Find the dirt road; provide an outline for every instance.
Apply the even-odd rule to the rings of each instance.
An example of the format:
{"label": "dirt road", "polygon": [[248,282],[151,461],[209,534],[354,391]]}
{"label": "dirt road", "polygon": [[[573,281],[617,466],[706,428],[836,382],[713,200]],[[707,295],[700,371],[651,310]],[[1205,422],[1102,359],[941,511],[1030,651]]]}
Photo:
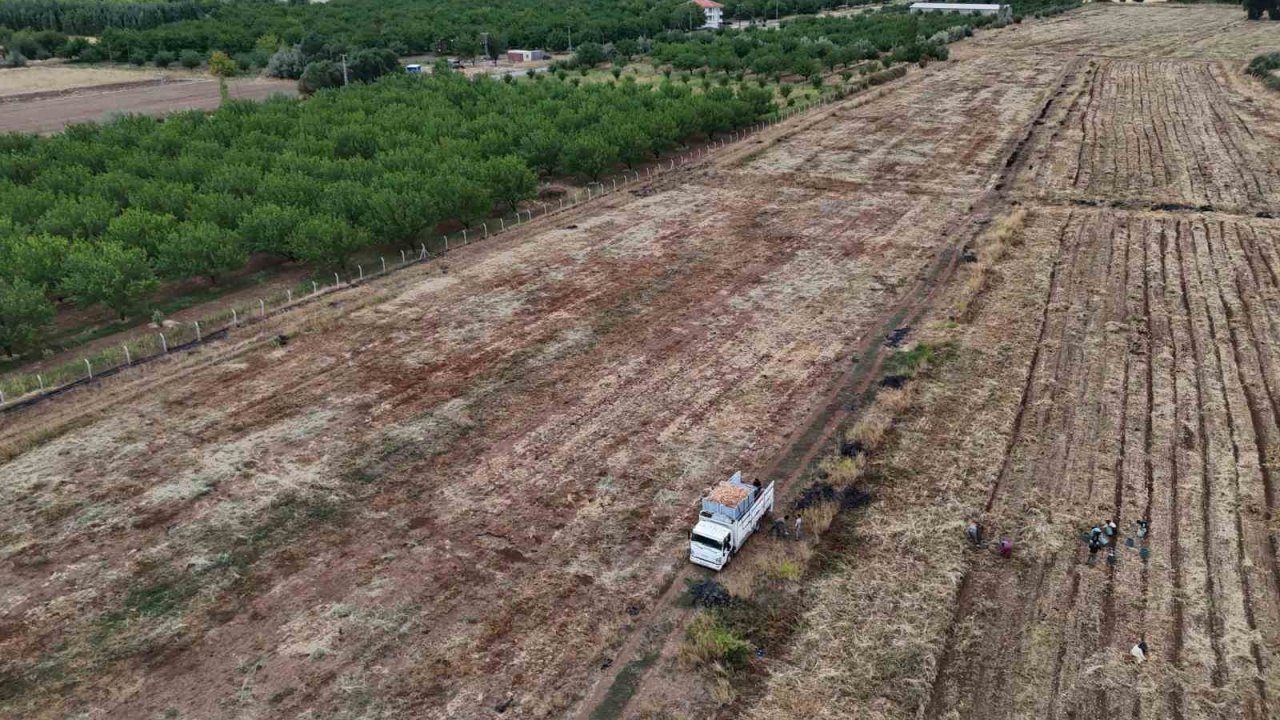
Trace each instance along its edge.
{"label": "dirt road", "polygon": [[[69,124],[99,121],[124,113],[157,114],[193,109],[213,110],[220,104],[219,86],[215,79],[189,79],[159,80],[149,84],[128,83],[114,87],[77,87],[53,96],[44,95],[28,98],[9,98],[0,114],[0,132],[54,133]],[[256,78],[229,81],[229,93],[232,98],[260,100],[278,94],[292,96],[297,94],[296,83],[290,81]]]}

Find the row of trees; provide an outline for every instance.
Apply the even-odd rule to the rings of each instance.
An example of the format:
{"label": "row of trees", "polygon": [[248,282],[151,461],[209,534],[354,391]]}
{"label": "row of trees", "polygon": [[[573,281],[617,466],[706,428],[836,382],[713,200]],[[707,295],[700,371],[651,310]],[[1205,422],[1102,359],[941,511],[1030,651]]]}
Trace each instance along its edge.
{"label": "row of trees", "polygon": [[844,17],[800,17],[784,23],[780,29],[751,28],[744,31],[715,34],[666,34],[659,37],[651,52],[654,62],[669,64],[677,70],[704,68],[725,72],[749,71],[760,76],[794,75],[810,77],[858,62],[884,57],[893,62],[914,62],[923,57],[942,59],[946,57],[945,45],[974,27],[989,24],[993,19],[985,16],[938,14],[916,15],[896,10]]}
{"label": "row of trees", "polygon": [[97,35],[108,28],[146,28],[203,17],[207,6],[194,0],[174,0],[162,2],[113,2],[105,0],[0,0],[0,25],[22,29],[52,30],[74,35]]}
{"label": "row of trees", "polygon": [[[390,48],[398,54],[444,52],[465,56],[478,56],[486,48],[494,57],[509,47],[531,47],[561,50],[585,42],[603,43],[657,34],[667,29],[687,27],[694,7],[688,0],[629,0],[622,2],[570,0],[549,5],[542,0],[505,0],[500,4],[479,4],[465,0],[416,0],[342,1],[310,4],[273,2],[268,0],[234,0],[206,5],[180,1],[149,4],[110,3],[81,0],[0,0],[0,24],[15,28],[85,32],[69,28],[68,11],[42,12],[36,8],[81,7],[101,7],[104,21],[89,34],[100,35],[100,56],[93,52],[91,60],[127,61],[132,57],[154,57],[158,52],[179,53],[186,49],[204,54],[217,49],[232,55],[252,52],[262,34],[275,35],[284,45],[297,45],[309,34],[325,37],[330,42],[356,48]],[[154,7],[163,10],[164,22],[138,19],[122,8]]]}
{"label": "row of trees", "polygon": [[679,84],[643,85],[631,81],[585,84],[548,77],[517,83],[468,79],[448,71],[429,77],[393,76],[340,91],[322,91],[308,101],[278,99],[259,104],[231,101],[214,113],[183,112],[162,120],[130,115],[102,125],[76,125],[57,136],[0,135],[0,273],[5,283],[0,296],[14,298],[14,307],[0,307],[5,322],[26,322],[17,307],[30,307],[30,287],[48,299],[109,307],[123,316],[136,312],[140,301],[161,281],[217,277],[241,268],[251,253],[267,253],[320,267],[336,266],[370,244],[409,244],[435,231],[441,223],[475,224],[501,207],[513,208],[536,192],[539,175],[577,175],[594,180],[619,166],[639,163],[696,136],[714,136],[754,122],[773,110],[770,92],[756,87],[717,87],[701,93]]}

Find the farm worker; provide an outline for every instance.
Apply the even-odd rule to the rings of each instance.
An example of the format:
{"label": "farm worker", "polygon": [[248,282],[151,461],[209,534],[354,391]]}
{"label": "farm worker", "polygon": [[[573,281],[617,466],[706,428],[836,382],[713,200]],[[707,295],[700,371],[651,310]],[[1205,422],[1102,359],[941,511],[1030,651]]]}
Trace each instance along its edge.
{"label": "farm worker", "polygon": [[980,527],[976,521],[971,521],[966,529],[966,533],[971,543],[976,547],[981,545],[981,531]]}
{"label": "farm worker", "polygon": [[1117,561],[1116,547],[1113,546],[1108,549],[1107,561],[1109,565],[1114,566]]}
{"label": "farm worker", "polygon": [[1089,556],[1087,562],[1088,565],[1093,565],[1096,559],[1096,555],[1101,547],[1102,547],[1100,543],[1095,540],[1089,543]]}
{"label": "farm worker", "polygon": [[1117,526],[1113,519],[1109,519],[1106,523],[1104,527],[1104,533],[1109,537],[1114,536],[1116,532]]}
{"label": "farm worker", "polygon": [[1094,543],[1097,542],[1102,534],[1102,529],[1098,526],[1094,526],[1090,532],[1090,543]]}
{"label": "farm worker", "polygon": [[1137,520],[1137,538],[1145,538],[1148,533],[1149,529],[1148,521],[1144,519]]}
{"label": "farm worker", "polygon": [[794,530],[795,540],[799,541],[802,540],[802,523],[803,519],[802,516],[798,515],[795,521]]}
{"label": "farm worker", "polygon": [[1002,537],[999,542],[999,553],[1002,557],[1007,559],[1011,557],[1012,549],[1012,541],[1007,537]]}
{"label": "farm worker", "polygon": [[1145,661],[1148,649],[1144,639],[1140,639],[1139,643],[1137,644],[1131,649],[1130,654],[1134,657],[1136,662],[1140,664]]}

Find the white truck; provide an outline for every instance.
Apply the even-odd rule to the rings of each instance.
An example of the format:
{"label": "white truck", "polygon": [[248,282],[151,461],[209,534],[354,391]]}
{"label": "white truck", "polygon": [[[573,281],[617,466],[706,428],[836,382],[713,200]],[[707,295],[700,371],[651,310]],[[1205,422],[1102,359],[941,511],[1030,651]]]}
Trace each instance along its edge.
{"label": "white truck", "polygon": [[741,472],[737,472],[727,481],[719,483],[702,501],[698,519],[690,534],[690,560],[694,563],[717,571],[722,569],[758,527],[765,514],[774,507],[774,483],[762,488],[741,482]]}

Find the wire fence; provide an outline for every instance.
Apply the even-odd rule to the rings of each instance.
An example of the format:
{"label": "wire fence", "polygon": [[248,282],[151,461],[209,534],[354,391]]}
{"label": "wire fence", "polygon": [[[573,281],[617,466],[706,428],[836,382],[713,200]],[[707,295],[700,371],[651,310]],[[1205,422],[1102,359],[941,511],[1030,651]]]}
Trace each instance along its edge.
{"label": "wire fence", "polygon": [[234,328],[245,327],[329,293],[356,286],[404,268],[434,259],[455,249],[509,231],[540,217],[558,213],[610,195],[636,182],[655,178],[684,166],[726,146],[736,144],[788,118],[831,103],[905,73],[901,66],[865,77],[861,82],[836,88],[831,92],[810,101],[779,109],[756,123],[727,133],[720,138],[647,166],[643,172],[630,169],[616,176],[592,182],[568,195],[549,202],[536,201],[521,210],[489,219],[455,232],[422,240],[414,247],[403,248],[396,254],[368,258],[327,275],[316,276],[293,287],[260,297],[246,304],[231,306],[196,321],[166,324],[153,331],[39,372],[16,372],[0,378],[0,412],[11,411],[66,392],[70,390],[226,336]]}

